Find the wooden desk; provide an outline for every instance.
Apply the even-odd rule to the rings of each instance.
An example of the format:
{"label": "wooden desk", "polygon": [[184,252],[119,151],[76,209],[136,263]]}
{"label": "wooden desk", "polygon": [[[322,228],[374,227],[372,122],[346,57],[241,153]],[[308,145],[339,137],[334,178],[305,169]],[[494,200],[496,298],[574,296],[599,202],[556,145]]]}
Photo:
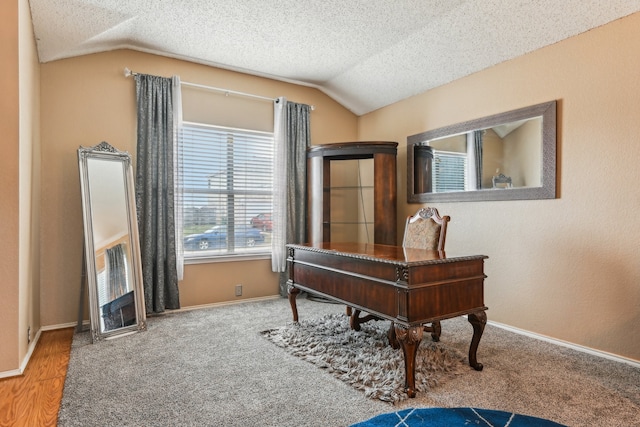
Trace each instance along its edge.
{"label": "wooden desk", "polygon": [[405,390],[410,397],[415,397],[415,361],[417,349],[423,337],[423,324],[467,314],[474,331],[469,351],[469,363],[475,370],[482,370],[482,364],[477,362],[476,353],[486,322],[486,316],[483,295],[483,284],[485,276],[483,270],[485,255],[463,256],[447,255],[443,252],[376,244],[326,242],[317,244],[288,244],[288,266],[289,270],[288,291],[294,321],[298,321],[296,298],[300,290],[311,292],[393,322],[389,336],[392,346],[396,338],[403,351],[405,364]]}

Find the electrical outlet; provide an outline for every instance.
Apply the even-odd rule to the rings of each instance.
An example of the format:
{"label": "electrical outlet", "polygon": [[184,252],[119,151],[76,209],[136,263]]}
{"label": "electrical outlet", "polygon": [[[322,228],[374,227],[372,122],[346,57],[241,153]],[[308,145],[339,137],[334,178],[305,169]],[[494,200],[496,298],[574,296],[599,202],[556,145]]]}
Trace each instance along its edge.
{"label": "electrical outlet", "polygon": [[235,295],[238,296],[242,296],[242,286],[241,284],[237,284],[235,287]]}
{"label": "electrical outlet", "polygon": [[28,326],[28,343],[32,342],[31,341],[31,328],[32,327]]}

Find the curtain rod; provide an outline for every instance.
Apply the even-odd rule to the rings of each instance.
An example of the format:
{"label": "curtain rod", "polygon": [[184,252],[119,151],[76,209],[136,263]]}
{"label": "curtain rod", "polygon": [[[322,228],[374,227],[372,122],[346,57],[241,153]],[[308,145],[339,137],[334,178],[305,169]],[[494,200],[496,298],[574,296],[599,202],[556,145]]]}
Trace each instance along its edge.
{"label": "curtain rod", "polygon": [[[237,91],[215,87],[209,86],[186,82],[181,81],[181,85],[185,86],[198,88],[208,90],[224,92],[226,95],[231,94],[242,96],[255,98],[272,102],[277,101],[277,99]],[[131,71],[129,68],[125,67],[124,70],[124,76],[127,77],[138,75],[139,73]],[[314,110],[315,106],[311,105],[309,109]]]}
{"label": "curtain rod", "polygon": [[[272,102],[276,101],[276,99],[253,94],[246,93],[217,87],[209,86],[181,81],[181,85],[185,86],[198,88],[208,90],[223,92],[228,95],[231,94],[255,98]],[[128,77],[138,75],[139,73],[131,71],[130,69],[125,67],[124,72],[125,77]]]}

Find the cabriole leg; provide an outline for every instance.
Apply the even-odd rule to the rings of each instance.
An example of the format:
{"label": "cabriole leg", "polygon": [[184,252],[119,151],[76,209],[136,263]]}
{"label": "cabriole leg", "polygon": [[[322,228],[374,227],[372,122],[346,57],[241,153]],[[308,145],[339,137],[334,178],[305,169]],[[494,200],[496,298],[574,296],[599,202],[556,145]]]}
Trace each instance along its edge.
{"label": "cabriole leg", "polygon": [[468,320],[472,325],[474,331],[469,351],[469,363],[475,370],[480,371],[483,369],[483,365],[477,362],[477,349],[485,327],[487,320],[486,311],[479,311],[479,312],[468,314]]}
{"label": "cabriole leg", "polygon": [[293,286],[294,285],[289,284],[288,287],[288,297],[291,307],[293,316],[293,320],[294,322],[298,322],[298,315],[296,299],[298,295],[301,291]]}
{"label": "cabriole leg", "polygon": [[416,396],[415,379],[415,363],[417,351],[423,336],[423,327],[422,325],[407,327],[401,325],[395,324],[395,335],[403,351],[405,363],[405,390],[408,396],[412,398]]}

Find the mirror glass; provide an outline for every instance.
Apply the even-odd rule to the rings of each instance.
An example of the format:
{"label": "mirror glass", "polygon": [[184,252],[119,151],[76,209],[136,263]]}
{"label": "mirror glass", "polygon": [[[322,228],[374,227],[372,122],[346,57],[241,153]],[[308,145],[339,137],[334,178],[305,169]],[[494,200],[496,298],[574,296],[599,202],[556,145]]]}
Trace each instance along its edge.
{"label": "mirror glass", "polygon": [[85,251],[86,277],[89,290],[89,300],[92,338],[94,342],[102,339],[146,329],[146,322],[142,286],[141,269],[131,159],[128,153],[119,151],[104,142],[94,147],[88,148],[80,147],[78,151],[82,198],[85,239]]}
{"label": "mirror glass", "polygon": [[407,190],[409,203],[420,203],[434,201],[471,201],[556,198],[556,102],[552,101],[410,136],[407,141]]}

